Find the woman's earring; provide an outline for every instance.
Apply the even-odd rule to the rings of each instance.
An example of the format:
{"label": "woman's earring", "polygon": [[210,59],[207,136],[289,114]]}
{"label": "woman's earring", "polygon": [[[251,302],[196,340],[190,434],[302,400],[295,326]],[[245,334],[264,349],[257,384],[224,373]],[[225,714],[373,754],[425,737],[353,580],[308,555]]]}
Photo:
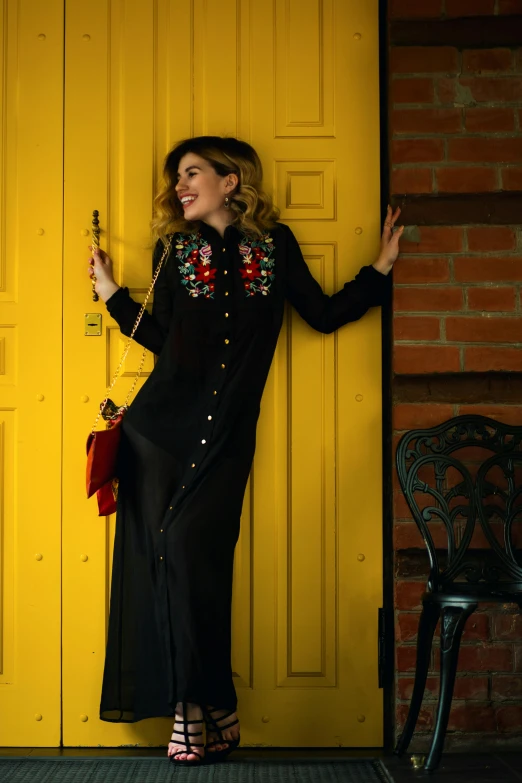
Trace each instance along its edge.
{"label": "woman's earring", "polygon": [[228,196],[225,197],[224,205],[227,210],[230,206],[230,201],[228,197]]}

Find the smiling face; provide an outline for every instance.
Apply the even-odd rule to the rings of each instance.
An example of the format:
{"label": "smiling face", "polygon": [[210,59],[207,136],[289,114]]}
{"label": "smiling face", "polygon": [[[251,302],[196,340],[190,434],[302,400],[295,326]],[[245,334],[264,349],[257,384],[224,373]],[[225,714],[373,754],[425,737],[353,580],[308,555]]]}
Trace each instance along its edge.
{"label": "smiling face", "polygon": [[225,196],[230,197],[238,182],[237,176],[233,173],[220,176],[208,161],[194,153],[188,153],[180,159],[178,171],[178,180],[175,188],[178,197],[182,203],[185,219],[190,222],[201,221],[212,224],[216,217],[229,216],[229,210],[225,208]]}

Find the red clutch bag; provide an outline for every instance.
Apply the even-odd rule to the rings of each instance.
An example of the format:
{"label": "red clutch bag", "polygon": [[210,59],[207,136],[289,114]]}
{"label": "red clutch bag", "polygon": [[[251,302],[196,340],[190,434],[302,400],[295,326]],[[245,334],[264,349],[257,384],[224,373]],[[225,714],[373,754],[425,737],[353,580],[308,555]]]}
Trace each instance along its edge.
{"label": "red clutch bag", "polygon": [[[170,236],[165,245],[162,257],[157,266],[147,294],[141,307],[132,331],[110,385],[86,444],[87,456],[86,485],[87,499],[96,493],[98,504],[98,516],[108,516],[116,511],[118,490],[117,459],[121,436],[121,424],[128,407],[130,399],[142,370],[147,350],[143,352],[140,364],[133,383],[123,406],[118,407],[108,397],[119,376],[120,370],[124,363],[135,333],[138,327],[164,261],[170,250],[172,238]],[[100,416],[108,423],[105,430],[95,431]]]}
{"label": "red clutch bag", "polygon": [[115,513],[118,487],[117,472],[117,459],[121,435],[121,423],[127,407],[116,409],[111,400],[107,400],[106,409],[116,412],[108,415],[104,411],[100,414],[108,421],[106,430],[91,432],[87,440],[87,459],[86,482],[87,499],[96,493],[97,497],[100,517]]}

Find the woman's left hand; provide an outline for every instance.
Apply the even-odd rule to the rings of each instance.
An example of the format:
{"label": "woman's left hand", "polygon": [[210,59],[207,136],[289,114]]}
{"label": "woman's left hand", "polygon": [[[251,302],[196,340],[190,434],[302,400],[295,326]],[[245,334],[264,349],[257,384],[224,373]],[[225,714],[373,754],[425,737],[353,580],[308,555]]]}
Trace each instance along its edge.
{"label": "woman's left hand", "polygon": [[399,241],[405,226],[401,226],[396,232],[392,231],[401,211],[398,207],[393,214],[389,204],[381,238],[381,251],[378,259],[373,265],[376,270],[386,275],[390,272],[399,254]]}

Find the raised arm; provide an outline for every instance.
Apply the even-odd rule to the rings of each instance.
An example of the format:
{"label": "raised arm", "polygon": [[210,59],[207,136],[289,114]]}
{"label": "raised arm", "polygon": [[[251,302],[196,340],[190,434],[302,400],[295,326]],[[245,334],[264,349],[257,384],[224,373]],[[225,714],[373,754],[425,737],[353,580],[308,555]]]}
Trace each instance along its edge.
{"label": "raised arm", "polygon": [[312,275],[304,259],[298,243],[291,230],[287,226],[287,251],[286,296],[304,320],[315,329],[324,333],[330,333],[347,323],[359,320],[369,308],[383,304],[389,296],[391,288],[390,276],[377,270],[374,266],[363,266],[353,280],[346,283],[341,290],[331,296],[324,293],[320,285]]}
{"label": "raised arm", "polygon": [[[146,309],[139,326],[134,336],[135,341],[158,356],[165,342],[170,327],[172,312],[173,292],[168,283],[169,278],[168,267],[169,260],[165,259],[154,288],[154,297],[151,315]],[[130,336],[132,330],[142,305],[131,298],[128,288],[124,287],[117,290],[106,302],[107,311],[115,319],[124,335]],[[153,274],[162,255],[164,247],[162,241],[158,240],[153,253],[152,274]]]}

